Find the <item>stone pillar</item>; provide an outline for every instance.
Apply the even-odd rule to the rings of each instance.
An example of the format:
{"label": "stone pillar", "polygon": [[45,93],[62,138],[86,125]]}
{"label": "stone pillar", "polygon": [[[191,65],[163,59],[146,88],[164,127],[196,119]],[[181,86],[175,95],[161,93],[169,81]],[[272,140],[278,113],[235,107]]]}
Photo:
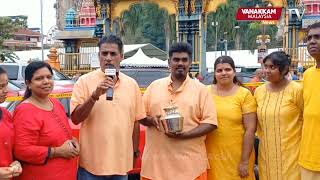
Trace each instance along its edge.
{"label": "stone pillar", "polygon": [[60,62],[58,57],[57,50],[57,49],[53,47],[49,49],[51,50],[49,51],[50,53],[51,54],[47,55],[49,59],[48,58],[48,62],[52,68],[54,68],[60,71]]}

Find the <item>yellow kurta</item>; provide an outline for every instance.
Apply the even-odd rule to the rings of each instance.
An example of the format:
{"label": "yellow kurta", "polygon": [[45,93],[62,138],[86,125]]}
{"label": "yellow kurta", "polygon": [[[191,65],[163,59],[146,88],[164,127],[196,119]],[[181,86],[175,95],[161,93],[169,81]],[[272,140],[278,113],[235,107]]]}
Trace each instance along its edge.
{"label": "yellow kurta", "polygon": [[[238,90],[235,95],[220,97],[222,96],[217,96],[215,91],[211,90],[211,86],[208,86],[209,91],[211,92],[216,105],[217,111],[218,121],[219,127],[214,131],[210,133],[207,137],[206,143],[209,161],[211,169],[208,172],[208,180],[240,180],[239,171],[239,165],[241,160],[243,144],[243,138],[245,131],[243,121],[243,114],[251,113],[256,111],[256,103],[254,98],[249,90],[245,88],[241,87]],[[250,159],[249,170],[249,177],[244,179],[250,180],[255,180],[253,168],[254,166],[254,155],[253,151]]]}
{"label": "yellow kurta", "polygon": [[320,173],[320,135],[319,131],[320,127],[320,109],[319,111],[320,103],[320,92],[319,94],[320,86],[320,69],[314,66],[306,70],[304,74],[303,87],[304,109],[304,120],[303,124],[301,144],[300,161],[299,160],[300,165],[306,169]]}
{"label": "yellow kurta", "polygon": [[258,157],[259,173],[260,180],[300,180],[300,169],[298,165],[299,150],[301,137],[302,123],[303,100],[302,93],[302,86],[295,82],[290,82],[284,90],[277,92],[271,92],[266,89],[266,84],[256,89],[255,94],[256,101],[258,106],[257,110],[258,120],[258,127],[257,132],[260,140]]}

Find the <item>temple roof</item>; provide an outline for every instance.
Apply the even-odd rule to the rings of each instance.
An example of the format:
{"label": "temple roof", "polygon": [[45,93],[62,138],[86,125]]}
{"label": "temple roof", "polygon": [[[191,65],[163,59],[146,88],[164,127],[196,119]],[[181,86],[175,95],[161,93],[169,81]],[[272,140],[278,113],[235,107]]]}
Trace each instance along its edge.
{"label": "temple roof", "polygon": [[27,29],[19,29],[13,34],[17,35],[30,36],[39,37],[42,35],[38,32],[36,32],[26,28]]}
{"label": "temple roof", "polygon": [[77,16],[77,12],[72,8],[71,8],[67,10],[65,17],[68,18],[75,18]]}

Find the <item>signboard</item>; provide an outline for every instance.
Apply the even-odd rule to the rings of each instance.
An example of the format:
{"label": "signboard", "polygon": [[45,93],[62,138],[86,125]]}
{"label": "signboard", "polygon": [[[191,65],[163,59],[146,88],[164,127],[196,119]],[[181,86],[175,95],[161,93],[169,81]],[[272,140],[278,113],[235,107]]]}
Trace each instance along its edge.
{"label": "signboard", "polygon": [[239,8],[236,17],[236,19],[240,21],[254,21],[271,20],[279,20],[281,17],[282,12],[282,8],[281,7],[277,8],[269,7],[271,8]]}
{"label": "signboard", "polygon": [[305,9],[299,10],[301,9],[295,8],[289,8],[288,11],[288,16],[289,20],[295,19],[295,15],[300,22],[301,22],[303,17],[304,17],[305,11]]}

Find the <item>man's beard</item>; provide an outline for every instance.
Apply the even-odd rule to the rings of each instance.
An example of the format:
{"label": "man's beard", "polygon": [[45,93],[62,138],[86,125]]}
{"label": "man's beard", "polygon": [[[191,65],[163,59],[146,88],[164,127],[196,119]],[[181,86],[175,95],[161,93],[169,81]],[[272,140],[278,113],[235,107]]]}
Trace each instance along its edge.
{"label": "man's beard", "polygon": [[175,73],[174,75],[175,79],[180,80],[184,80],[185,79],[187,75],[183,73]]}

